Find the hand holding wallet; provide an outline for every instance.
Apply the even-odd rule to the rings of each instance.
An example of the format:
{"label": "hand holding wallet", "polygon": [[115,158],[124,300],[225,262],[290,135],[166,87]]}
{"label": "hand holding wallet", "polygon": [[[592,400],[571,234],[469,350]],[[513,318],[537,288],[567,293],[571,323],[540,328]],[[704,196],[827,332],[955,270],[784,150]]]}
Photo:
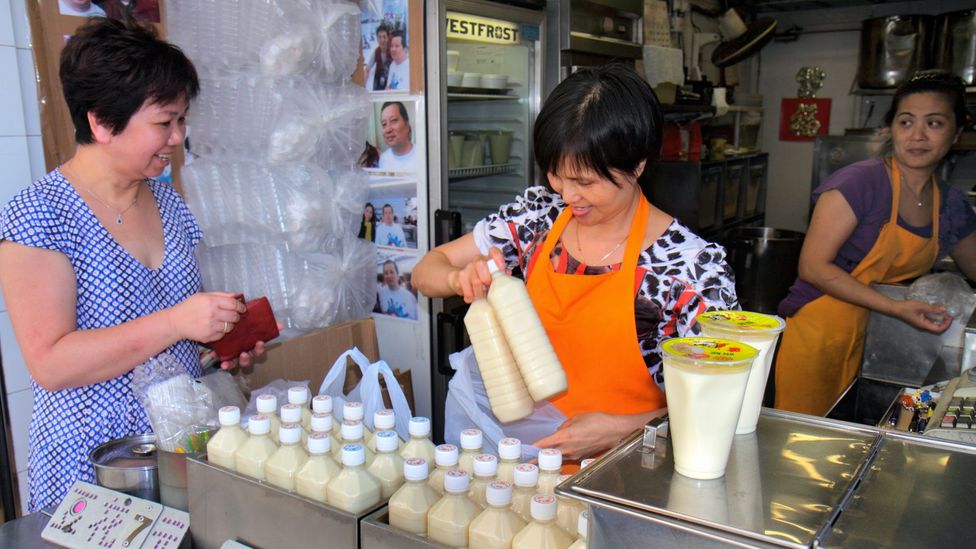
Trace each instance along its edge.
{"label": "hand holding wallet", "polygon": [[[209,344],[211,349],[215,351],[221,361],[227,361],[235,359],[242,353],[252,350],[258,341],[267,342],[279,336],[277,323],[269,301],[265,296],[245,303],[247,311],[241,314],[240,320],[234,325],[233,329],[220,339]],[[243,301],[243,294],[238,298]]]}

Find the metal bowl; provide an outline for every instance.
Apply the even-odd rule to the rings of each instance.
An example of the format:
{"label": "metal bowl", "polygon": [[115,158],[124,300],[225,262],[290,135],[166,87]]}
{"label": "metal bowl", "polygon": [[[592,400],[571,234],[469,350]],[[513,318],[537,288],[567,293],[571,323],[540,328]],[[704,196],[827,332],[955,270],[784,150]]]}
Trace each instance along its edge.
{"label": "metal bowl", "polygon": [[160,501],[158,470],[155,440],[155,435],[150,433],[132,436],[103,443],[90,452],[89,459],[95,470],[96,484],[141,498],[158,502]]}

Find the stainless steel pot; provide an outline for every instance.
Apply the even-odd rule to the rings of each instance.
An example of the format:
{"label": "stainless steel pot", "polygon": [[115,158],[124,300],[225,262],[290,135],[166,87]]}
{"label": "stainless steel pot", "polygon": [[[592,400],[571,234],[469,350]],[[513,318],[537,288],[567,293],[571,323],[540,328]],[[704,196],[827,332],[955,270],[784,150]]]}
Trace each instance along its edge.
{"label": "stainless steel pot", "polygon": [[160,497],[157,458],[154,434],[142,434],[128,437],[107,442],[97,447],[89,453],[89,458],[95,469],[96,483],[101,486],[145,499],[160,502]]}
{"label": "stainless steel pot", "polygon": [[934,61],[931,48],[934,23],[934,17],[925,15],[895,15],[864,20],[861,28],[859,64],[857,74],[858,85],[862,88],[889,88],[897,86],[918,70],[930,68]]}
{"label": "stainless steel pot", "polygon": [[937,36],[937,66],[958,76],[969,86],[976,86],[976,9],[971,9],[946,13],[939,15],[936,22]]}
{"label": "stainless steel pot", "polygon": [[735,273],[737,294],[740,305],[745,310],[771,314],[776,314],[778,304],[786,295],[797,275],[799,257],[805,235],[799,232],[765,227],[748,227],[735,229],[727,233],[723,241],[727,251],[727,260]]}

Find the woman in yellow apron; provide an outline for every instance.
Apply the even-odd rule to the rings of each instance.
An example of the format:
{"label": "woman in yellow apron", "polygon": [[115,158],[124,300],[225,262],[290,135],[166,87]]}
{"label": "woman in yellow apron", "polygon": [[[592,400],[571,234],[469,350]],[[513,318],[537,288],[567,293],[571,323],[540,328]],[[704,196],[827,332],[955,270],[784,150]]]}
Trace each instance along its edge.
{"label": "woman in yellow apron", "polygon": [[824,416],[855,379],[862,360],[866,324],[871,309],[897,318],[918,328],[941,334],[952,322],[941,305],[891,299],[870,288],[871,283],[898,283],[928,273],[938,257],[950,253],[966,276],[976,281],[976,218],[961,192],[937,182],[934,172],[968,123],[963,84],[959,78],[937,71],[926,71],[899,87],[885,119],[891,131],[892,153],[888,158],[863,161],[837,171],[815,191],[816,205],[800,257],[799,277],[778,309],[787,322],[776,365],[776,408]]}
{"label": "woman in yellow apron", "polygon": [[666,410],[656,344],[664,338],[698,332],[695,317],[704,310],[735,308],[734,282],[721,247],[704,241],[644,198],[637,180],[647,165],[656,161],[661,142],[662,120],[659,105],[649,86],[630,69],[619,65],[577,72],[555,89],[539,113],[534,130],[534,152],[550,187],[530,187],[512,203],[478,223],[473,232],[431,251],[413,268],[412,283],[428,297],[464,296],[466,302],[484,295],[491,280],[486,263],[490,256],[498,265],[523,272],[530,296],[568,377],[569,389],[551,401],[568,419],[557,432],[532,443],[540,447],[557,447],[569,458],[588,457],[615,445],[620,439]]}

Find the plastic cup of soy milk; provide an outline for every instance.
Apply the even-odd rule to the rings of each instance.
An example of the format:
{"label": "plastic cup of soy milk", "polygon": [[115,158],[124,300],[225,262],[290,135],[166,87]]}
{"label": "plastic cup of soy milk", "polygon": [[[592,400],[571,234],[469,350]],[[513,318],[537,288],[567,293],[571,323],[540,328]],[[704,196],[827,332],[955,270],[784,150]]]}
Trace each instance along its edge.
{"label": "plastic cup of soy milk", "polygon": [[752,363],[758,353],[756,349],[741,342],[707,337],[688,337],[667,340],[661,346],[672,444],[675,469],[679,474],[698,479],[714,479],[724,475]]}
{"label": "plastic cup of soy milk", "polygon": [[745,394],[736,429],[736,434],[747,434],[755,431],[760,413],[764,394],[776,344],[781,333],[785,327],[785,322],[780,317],[752,312],[740,311],[713,311],[701,314],[696,318],[701,325],[703,336],[728,339],[743,342],[757,349],[758,353],[750,372]]}

